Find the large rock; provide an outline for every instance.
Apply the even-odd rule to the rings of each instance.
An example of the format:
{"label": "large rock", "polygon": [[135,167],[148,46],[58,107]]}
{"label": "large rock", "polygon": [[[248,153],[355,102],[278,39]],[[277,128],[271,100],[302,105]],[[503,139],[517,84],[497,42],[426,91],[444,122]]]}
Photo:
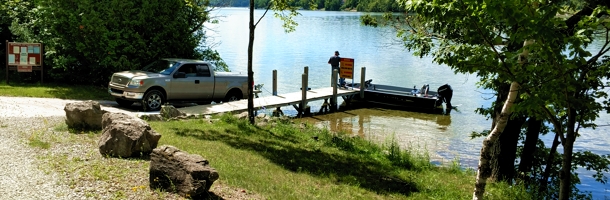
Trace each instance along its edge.
{"label": "large rock", "polygon": [[219,176],[216,170],[210,167],[208,161],[199,155],[193,154],[189,154],[172,146],[165,145],[154,149],[151,155],[150,172],[149,180],[151,189],[160,189],[177,193],[182,196],[187,198],[198,199],[205,198],[214,181],[218,179]]}
{"label": "large rock", "polygon": [[186,116],[186,114],[178,110],[178,109],[171,105],[162,105],[160,112],[160,115],[163,117],[168,119],[182,117]]}
{"label": "large rock", "polygon": [[96,129],[102,129],[102,117],[105,112],[101,108],[99,102],[88,100],[88,101],[68,103],[65,105],[64,110],[66,113],[66,124],[71,128],[75,128]]}
{"label": "large rock", "polygon": [[156,132],[142,119],[122,113],[107,113],[102,116],[103,132],[98,142],[99,150],[102,155],[116,157],[136,157],[142,155],[148,155],[157,145],[161,135]]}

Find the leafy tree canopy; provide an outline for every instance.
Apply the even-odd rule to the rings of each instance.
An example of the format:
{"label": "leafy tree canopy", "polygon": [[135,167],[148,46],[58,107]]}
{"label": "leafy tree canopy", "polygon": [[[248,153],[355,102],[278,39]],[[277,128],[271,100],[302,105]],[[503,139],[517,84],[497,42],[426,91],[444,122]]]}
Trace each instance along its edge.
{"label": "leafy tree canopy", "polygon": [[[207,0],[170,0],[154,1],[136,0],[132,1],[112,0],[104,1],[82,0],[43,0],[22,2],[18,0],[11,0],[0,4],[4,7],[9,8],[12,23],[10,28],[13,34],[17,35],[19,41],[26,42],[42,42],[45,46],[45,65],[53,67],[49,72],[52,78],[66,82],[105,85],[111,73],[122,70],[138,69],[145,64],[160,58],[169,57],[174,57],[204,59],[215,61],[219,70],[228,70],[227,66],[220,58],[217,52],[206,46],[206,41],[204,23],[210,20]],[[24,15],[21,8],[24,4],[28,6]]]}

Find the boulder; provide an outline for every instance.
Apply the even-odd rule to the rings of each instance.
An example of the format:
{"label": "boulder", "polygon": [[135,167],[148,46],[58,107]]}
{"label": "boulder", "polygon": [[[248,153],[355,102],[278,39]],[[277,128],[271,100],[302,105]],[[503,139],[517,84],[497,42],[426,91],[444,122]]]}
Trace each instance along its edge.
{"label": "boulder", "polygon": [[178,109],[171,105],[162,105],[160,112],[160,115],[165,118],[169,119],[173,118],[177,118],[181,117],[186,116],[186,114],[178,110]]}
{"label": "boulder", "polygon": [[153,149],[150,159],[151,159],[149,175],[149,180],[151,189],[159,189],[176,193],[186,198],[197,199],[205,198],[214,181],[219,178],[217,171],[209,166],[209,162],[200,155],[192,154],[182,151],[173,146],[166,145]]}
{"label": "boulder", "polygon": [[102,129],[102,116],[106,111],[101,110],[99,102],[89,100],[87,101],[68,103],[65,105],[64,110],[66,113],[66,124],[71,128],[98,129]]}
{"label": "boulder", "polygon": [[141,119],[122,113],[105,113],[102,118],[103,129],[102,134],[98,142],[99,150],[102,155],[116,157],[135,157],[150,154],[157,145],[161,135],[152,129],[148,123]]}

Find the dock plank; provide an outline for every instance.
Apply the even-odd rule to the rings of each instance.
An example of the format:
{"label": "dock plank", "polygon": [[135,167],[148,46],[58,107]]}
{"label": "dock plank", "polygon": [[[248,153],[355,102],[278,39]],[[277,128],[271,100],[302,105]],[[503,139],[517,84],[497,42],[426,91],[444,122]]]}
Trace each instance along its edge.
{"label": "dock plank", "polygon": [[[177,108],[181,111],[189,115],[201,115],[214,114],[228,112],[240,112],[248,110],[248,99],[242,99],[242,100],[223,103],[193,106],[189,107]],[[253,101],[255,109],[263,107],[268,108],[272,108],[300,104],[302,96],[302,91],[292,93],[282,94],[275,96],[270,96],[255,98]],[[327,99],[331,98],[333,94],[333,87],[326,87],[324,88],[314,89],[307,91],[306,97],[308,102],[311,101]],[[358,94],[361,91],[357,88],[353,89],[350,88],[346,89],[337,89],[337,97],[348,95]]]}

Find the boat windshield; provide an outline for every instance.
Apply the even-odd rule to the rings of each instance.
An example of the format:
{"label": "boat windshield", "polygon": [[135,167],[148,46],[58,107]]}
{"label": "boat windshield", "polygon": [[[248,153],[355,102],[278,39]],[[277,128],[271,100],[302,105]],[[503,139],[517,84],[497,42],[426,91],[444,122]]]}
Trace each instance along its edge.
{"label": "boat windshield", "polygon": [[143,71],[152,72],[158,73],[166,75],[170,75],[176,68],[178,65],[178,63],[174,61],[162,60],[157,60],[147,65],[142,69]]}

